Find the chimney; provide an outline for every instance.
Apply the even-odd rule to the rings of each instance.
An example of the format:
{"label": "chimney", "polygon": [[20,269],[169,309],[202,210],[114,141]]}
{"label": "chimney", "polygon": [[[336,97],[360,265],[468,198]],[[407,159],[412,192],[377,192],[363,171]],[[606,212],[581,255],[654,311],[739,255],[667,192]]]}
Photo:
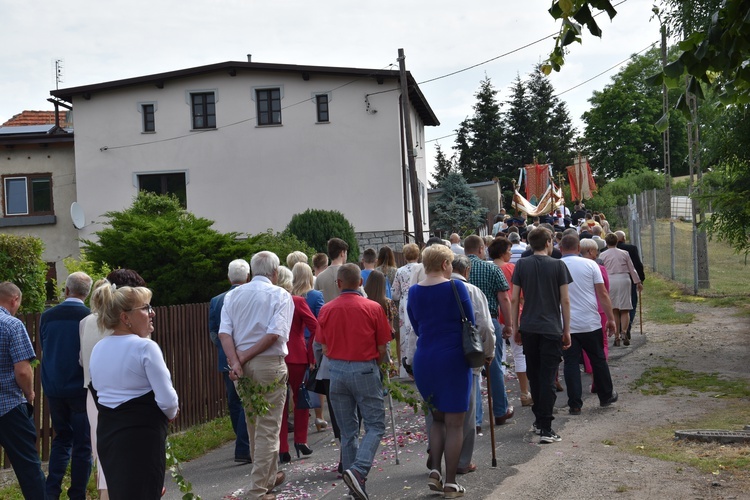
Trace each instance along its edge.
{"label": "chimney", "polygon": [[252,54],[247,54],[247,60],[249,63],[253,61],[251,61],[252,55]]}

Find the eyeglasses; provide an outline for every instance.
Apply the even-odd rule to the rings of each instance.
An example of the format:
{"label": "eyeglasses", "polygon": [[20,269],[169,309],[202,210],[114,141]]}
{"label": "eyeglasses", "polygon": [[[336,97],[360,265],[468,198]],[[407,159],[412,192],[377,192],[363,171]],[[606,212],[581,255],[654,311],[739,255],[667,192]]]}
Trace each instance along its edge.
{"label": "eyeglasses", "polygon": [[142,310],[146,311],[149,315],[155,312],[153,308],[150,304],[146,304],[146,305],[139,307],[134,308],[126,311],[124,312],[131,312],[137,310]]}

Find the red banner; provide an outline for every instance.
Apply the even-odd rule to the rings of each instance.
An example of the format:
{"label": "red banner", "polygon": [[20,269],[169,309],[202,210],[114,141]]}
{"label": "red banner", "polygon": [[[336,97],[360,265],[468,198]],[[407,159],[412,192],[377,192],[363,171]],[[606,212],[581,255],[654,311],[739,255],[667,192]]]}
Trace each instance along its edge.
{"label": "red banner", "polygon": [[539,201],[546,191],[549,185],[549,165],[545,164],[541,165],[535,164],[533,165],[525,165],[526,179],[526,199],[535,204]]}

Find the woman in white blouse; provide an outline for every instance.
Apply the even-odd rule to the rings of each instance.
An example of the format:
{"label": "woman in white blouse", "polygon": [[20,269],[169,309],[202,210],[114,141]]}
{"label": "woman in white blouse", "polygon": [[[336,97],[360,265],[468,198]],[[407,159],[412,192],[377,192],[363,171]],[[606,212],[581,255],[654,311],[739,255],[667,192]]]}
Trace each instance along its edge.
{"label": "woman in white blouse", "polygon": [[100,329],[112,329],[112,334],[96,343],[91,354],[90,369],[92,391],[99,411],[97,434],[97,446],[100,459],[107,476],[109,495],[112,500],[125,499],[159,499],[162,495],[165,473],[165,446],[168,422],[174,419],[178,412],[178,399],[160,348],[149,336],[154,329],[153,323],[154,311],[150,305],[152,292],[146,287],[126,287],[118,288],[114,285],[105,284],[97,290],[101,300],[97,321]]}

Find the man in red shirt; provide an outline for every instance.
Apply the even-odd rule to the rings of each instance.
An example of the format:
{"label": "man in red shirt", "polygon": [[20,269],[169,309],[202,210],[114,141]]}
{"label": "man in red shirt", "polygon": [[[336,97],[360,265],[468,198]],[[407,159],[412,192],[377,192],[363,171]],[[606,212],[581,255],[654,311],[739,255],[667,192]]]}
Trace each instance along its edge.
{"label": "man in red shirt", "polygon": [[[318,317],[319,325],[315,340],[323,346],[323,352],[330,360],[330,400],[341,431],[343,478],[353,496],[359,500],[368,500],[365,485],[367,475],[371,467],[381,439],[385,432],[385,412],[381,374],[378,364],[387,362],[386,343],[392,339],[390,326],[384,311],[379,304],[363,297],[359,291],[362,284],[360,269],[354,264],[344,264],[337,271],[337,284],[341,292],[337,298],[323,306]],[[365,436],[359,442],[359,422],[358,409],[365,429]]]}

